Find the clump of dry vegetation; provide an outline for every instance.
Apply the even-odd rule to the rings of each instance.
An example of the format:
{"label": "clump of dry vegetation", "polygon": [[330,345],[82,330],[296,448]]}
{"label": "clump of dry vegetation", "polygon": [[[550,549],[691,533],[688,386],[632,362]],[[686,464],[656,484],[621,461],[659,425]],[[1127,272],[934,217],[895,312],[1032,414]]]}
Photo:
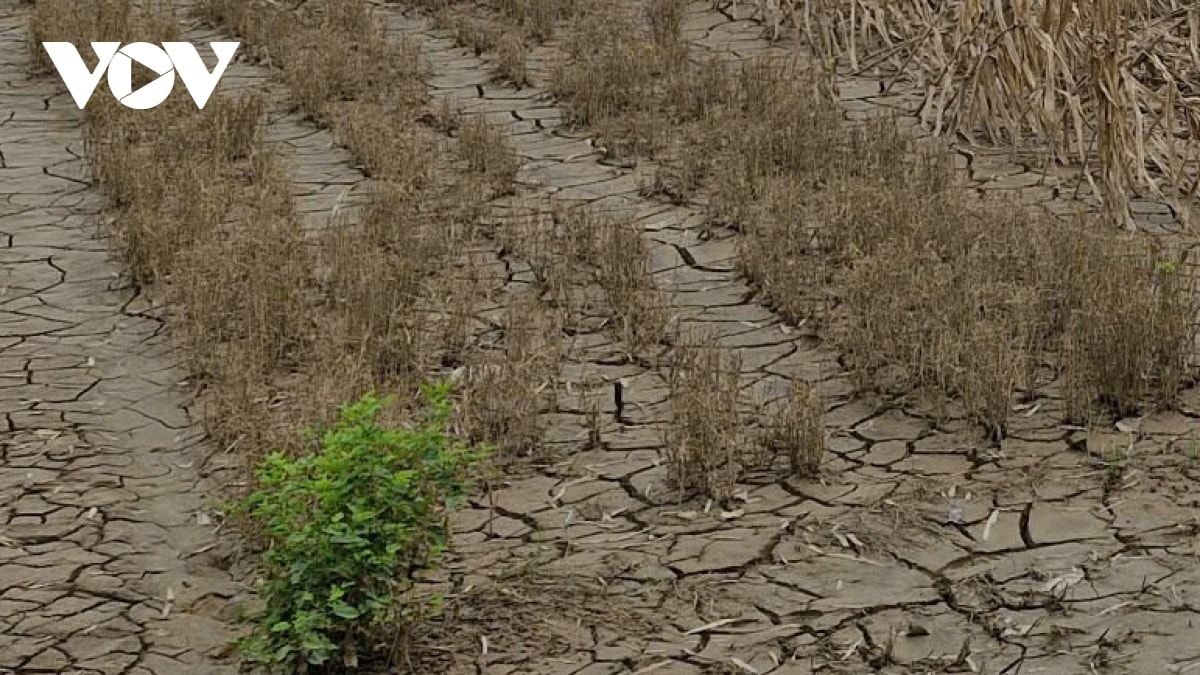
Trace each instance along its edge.
{"label": "clump of dry vegetation", "polygon": [[596,281],[604,292],[617,336],[632,355],[644,354],[665,343],[670,322],[666,297],[656,286],[651,275],[649,248],[640,230],[626,219],[598,218],[592,222],[577,226],[574,230],[590,232],[595,239],[592,244]]}
{"label": "clump of dry vegetation", "polygon": [[815,386],[803,381],[795,381],[786,395],[765,403],[759,402],[752,411],[744,397],[741,361],[737,351],[721,346],[718,340],[700,332],[675,336],[667,364],[669,421],[664,434],[664,457],[671,483],[684,497],[699,494],[721,501],[730,497],[737,481],[752,470],[776,470],[779,458],[786,458],[791,476],[812,477],[818,475],[826,450],[823,404]]}
{"label": "clump of dry vegetation", "polygon": [[795,382],[783,397],[750,407],[742,391],[743,377],[738,351],[721,346],[718,340],[701,332],[690,332],[674,338],[675,348],[668,354],[667,369],[669,420],[664,432],[664,456],[671,484],[685,497],[697,494],[720,500],[730,497],[737,481],[750,471],[777,469],[780,458],[785,458],[791,475],[811,478],[818,473],[826,450],[823,405],[814,385],[801,381]]}
{"label": "clump of dry vegetation", "polygon": [[[499,345],[483,345],[477,340],[475,314],[481,298],[497,293],[504,280],[481,270],[476,253],[487,248],[477,226],[488,199],[513,192],[518,162],[504,136],[478,115],[462,119],[446,99],[435,105],[427,100],[421,79],[426,69],[414,44],[391,38],[364,2],[338,3],[320,2],[296,14],[266,2],[237,3],[209,0],[208,17],[231,25],[282,71],[291,88],[314,119],[330,128],[378,182],[372,202],[358,217],[331,230],[322,241],[324,316],[334,349],[327,359],[351,353],[362,382],[387,381],[400,391],[409,391],[429,369],[464,366],[467,375],[461,403],[464,429],[474,440],[489,440],[512,452],[529,451],[539,429],[535,414],[547,397],[524,396],[526,386],[538,387],[554,377],[540,353],[535,359],[521,329],[506,330]],[[306,83],[313,72],[329,72],[329,85],[313,89]],[[555,333],[549,329],[547,346],[555,342]],[[456,140],[439,135],[457,130]]]}
{"label": "clump of dry vegetation", "polygon": [[374,16],[368,2],[337,2],[324,0],[296,11],[262,0],[204,0],[202,7],[205,14],[215,22],[227,24],[258,53],[280,68],[289,89],[310,116],[319,121],[335,124],[342,115],[361,116],[364,106],[380,106],[390,114],[392,125],[403,128],[404,114],[412,115],[427,98],[422,78],[427,70],[417,47],[412,41],[392,39],[387,33],[386,26]]}
{"label": "clump of dry vegetation", "polygon": [[[126,31],[132,30],[147,37],[162,41],[177,40],[179,26],[172,18],[169,3],[164,0],[151,0],[141,3],[136,12],[130,0],[97,0],[81,6],[56,0],[22,0],[37,3],[30,22],[28,43],[34,67],[40,72],[53,72],[53,65],[47,53],[41,46],[41,42],[83,42],[75,30],[85,28],[96,37],[95,41],[121,41],[126,39]],[[88,60],[87,50],[81,50],[81,55]]]}
{"label": "clump of dry vegetation", "polygon": [[646,5],[646,17],[648,21],[651,40],[656,49],[674,60],[685,58],[687,46],[682,37],[682,26],[688,2],[684,0],[650,0]]}
{"label": "clump of dry vegetation", "polygon": [[[1170,405],[1187,380],[1196,305],[1191,281],[1173,250],[1152,248],[1144,238],[1100,233],[1083,220],[1064,222],[1038,210],[979,199],[959,187],[945,151],[934,143],[919,143],[893,119],[880,116],[863,125],[844,125],[826,73],[792,63],[759,59],[697,63],[665,56],[669,22],[652,11],[644,21],[612,11],[581,18],[568,42],[570,57],[558,69],[553,90],[567,103],[574,123],[592,125],[607,143],[653,154],[663,166],[651,188],[678,201],[705,190],[714,220],[738,228],[742,268],[768,304],[796,323],[809,322],[845,350],[862,386],[897,393],[916,391],[961,399],[969,416],[996,438],[1004,436],[1014,399],[1067,384],[1084,409],[1124,414],[1147,404]],[[627,30],[600,29],[624,20]],[[1101,345],[1121,359],[1101,358]]]}
{"label": "clump of dry vegetation", "polygon": [[578,10],[579,0],[500,0],[499,7],[502,13],[527,36],[538,43],[544,42],[553,36],[557,22],[567,19]]}
{"label": "clump of dry vegetation", "polygon": [[471,48],[477,57],[494,49],[500,38],[495,28],[486,21],[451,9],[448,5],[442,9],[437,16],[437,24],[441,27],[451,30],[457,43],[462,46]]}
{"label": "clump of dry vegetation", "polygon": [[483,115],[473,115],[459,127],[458,150],[467,163],[469,169],[482,175],[497,195],[511,194],[514,190],[514,182],[521,162],[514,154],[505,136],[501,131],[489,124]]}
{"label": "clump of dry vegetation", "polygon": [[569,123],[593,127],[614,153],[653,153],[663,146],[671,120],[657,115],[662,112],[656,105],[661,83],[682,67],[682,50],[660,48],[646,37],[638,16],[615,4],[595,7],[577,17],[565,42],[563,57],[552,71],[548,89],[566,104]]}
{"label": "clump of dry vegetation", "polygon": [[668,376],[670,421],[664,439],[664,454],[672,484],[684,494],[697,491],[717,499],[728,498],[742,469],[739,454],[751,446],[746,441],[746,426],[740,404],[740,360],[736,353],[720,347],[713,339],[679,341],[672,353]]}
{"label": "clump of dry vegetation", "polygon": [[671,323],[666,297],[657,287],[651,274],[649,249],[638,228],[627,218],[597,212],[585,206],[568,208],[560,205],[550,204],[509,220],[498,229],[499,239],[528,265],[534,287],[548,305],[555,309],[563,325],[579,331],[591,320],[590,329],[606,329],[619,341],[629,358],[654,357],[667,342],[667,334]]}
{"label": "clump of dry vegetation", "polygon": [[[479,238],[478,223],[489,198],[512,193],[519,163],[504,135],[478,115],[461,118],[445,99],[431,110],[418,79],[425,69],[413,44],[391,39],[360,2],[358,10],[314,11],[311,20],[290,24],[285,33],[268,30],[279,9],[265,3],[235,4],[212,0],[209,16],[236,26],[267,26],[255,39],[286,74],[295,72],[294,92],[315,67],[347,72],[338,88],[298,96],[316,119],[326,123],[382,185],[360,222],[330,233],[328,286],[333,299],[328,314],[339,317],[336,333],[379,374],[408,381],[434,366],[463,368],[462,427],[470,439],[491,441],[510,453],[528,453],[541,435],[537,412],[553,400],[542,392],[553,382],[558,364],[558,332],[551,315],[527,303],[507,319],[498,343],[475,340],[475,313],[480,297],[496,293],[503,280],[481,273],[474,255],[487,244]],[[460,159],[463,170],[449,175],[445,157]],[[453,142],[430,132],[458,132]],[[423,128],[417,121],[431,121],[434,129]],[[535,322],[536,330],[521,322]]]}
{"label": "clump of dry vegetation", "polygon": [[[313,119],[330,127],[337,138],[357,156],[369,176],[415,191],[427,188],[435,170],[434,161],[445,149],[442,142],[416,122],[431,119],[451,120],[453,110],[431,110],[423,79],[428,69],[415,42],[388,34],[385,23],[374,16],[368,2],[322,0],[295,12],[264,0],[237,3],[230,0],[205,0],[204,9],[210,20],[229,25],[274,66],[280,68],[292,92]],[[464,125],[453,123],[460,136],[450,150],[467,161],[470,169],[484,175],[492,194],[466,190],[478,202],[510,192],[519,163],[504,136],[477,116]]]}
{"label": "clump of dry vegetation", "polygon": [[925,95],[920,111],[925,122],[937,132],[962,133],[997,144],[1033,145],[1054,161],[1081,169],[1114,219],[1130,224],[1129,199],[1141,189],[1172,199],[1185,219],[1200,186],[1196,144],[1200,110],[1195,87],[1197,28],[1193,13],[1175,0],[1129,3],[1110,0],[1082,3],[1059,0],[996,4],[955,0],[934,9],[920,0],[887,3],[886,11],[877,0],[787,0],[791,20],[822,59],[843,59],[851,71],[864,72],[887,67],[895,77],[908,77]]}
{"label": "clump of dry vegetation", "polygon": [[[300,430],[326,420],[339,404],[373,390],[399,392],[398,407],[387,414],[398,416],[429,372],[473,359],[476,306],[504,280],[479,269],[478,219],[489,196],[510,191],[516,164],[499,134],[480,124],[465,126],[465,138],[453,144],[417,123],[431,115],[426,105],[419,54],[409,45],[392,43],[362,2],[321,2],[294,12],[266,2],[234,3],[213,0],[205,4],[210,17],[231,22],[260,56],[281,67],[287,82],[311,116],[349,146],[376,181],[364,207],[316,228],[294,210],[287,175],[263,142],[263,101],[255,95],[234,99],[218,95],[200,112],[179,91],[158,109],[134,113],[103,97],[94,98],[87,112],[86,143],[96,180],[108,195],[115,244],[129,265],[132,276],[167,302],[189,366],[204,387],[210,431],[220,444],[252,454],[268,449],[300,450]],[[34,15],[32,41],[70,36],[75,40],[177,39],[177,27],[167,5],[104,1],[94,13],[73,11],[64,0],[41,0]],[[491,396],[509,406],[512,419],[529,418],[529,400]],[[179,154],[182,144],[196,151]]]}
{"label": "clump of dry vegetation", "polygon": [[289,89],[312,119],[331,127],[339,141],[350,147],[372,177],[422,188],[421,176],[427,179],[437,147],[414,133],[414,122],[428,104],[423,78],[427,69],[417,47],[411,41],[391,39],[383,23],[374,17],[367,2],[323,0],[296,12],[266,1],[205,0],[202,7],[208,19],[228,25],[250,45],[246,48],[279,68]]}
{"label": "clump of dry vegetation", "polygon": [[527,265],[533,286],[541,299],[570,323],[574,315],[586,305],[586,298],[580,294],[580,285],[587,282],[586,272],[592,256],[588,228],[579,226],[576,212],[552,206],[546,210],[530,207],[497,225],[496,237],[505,248],[511,250]]}
{"label": "clump of dry vegetation", "polygon": [[481,16],[476,5],[462,0],[417,0],[416,5],[432,10],[439,27],[451,29],[461,45],[475,47],[477,54],[493,49],[502,35],[515,35],[525,42],[543,43],[553,36],[558,23],[573,16],[584,5],[576,0],[499,0],[494,5],[496,14],[488,13]]}
{"label": "clump of dry vegetation", "polygon": [[[1067,263],[1075,265],[1069,276],[1075,306],[1064,317],[1061,365],[1067,385],[1065,392],[1068,418],[1074,423],[1087,423],[1103,411],[1120,416],[1138,413],[1147,399],[1166,405],[1174,403],[1181,384],[1193,378],[1194,324],[1196,315],[1195,282],[1187,276],[1185,252],[1174,250],[1135,249],[1132,253],[1117,241],[1094,242],[1085,253]],[[1121,259],[1121,264],[1111,264],[1113,258]]]}
{"label": "clump of dry vegetation", "polygon": [[773,463],[775,457],[782,455],[787,458],[792,473],[801,476],[815,476],[818,472],[826,450],[823,405],[816,387],[800,379],[794,383],[788,394],[765,405],[759,415],[761,435],[758,441],[764,448],[765,461]]}
{"label": "clump of dry vegetation", "polygon": [[[275,159],[265,151],[262,138],[263,101],[258,96],[216,97],[200,112],[180,88],[160,107],[147,111],[130,111],[106,96],[93,98],[86,112],[84,134],[94,179],[108,196],[113,245],[126,261],[131,277],[169,305],[191,371],[209,386],[208,401],[217,412],[207,419],[217,441],[232,446],[250,439],[244,449],[259,450],[271,443],[288,444],[265,419],[276,391],[273,378],[307,359],[312,345],[311,259],[292,207],[287,181]],[[176,40],[179,28],[166,4],[111,2],[96,4],[96,13],[76,12],[71,2],[40,0],[30,26],[33,41],[67,36],[81,41]]]}
{"label": "clump of dry vegetation", "polygon": [[499,40],[496,46],[496,60],[495,65],[498,76],[518,87],[530,85],[529,72],[527,68],[528,52],[526,45],[517,35],[505,34]]}
{"label": "clump of dry vegetation", "polygon": [[[786,68],[751,64],[754,76],[743,74],[734,102],[711,118],[728,139],[727,151],[716,153],[709,171],[717,212],[742,229],[743,266],[768,301],[794,320],[816,317],[847,352],[866,384],[931,391],[962,398],[968,413],[996,438],[1003,437],[1015,395],[1033,395],[1063,367],[1063,345],[1083,323],[1106,336],[1107,350],[1132,355],[1136,382],[1155,383],[1135,390],[1095,362],[1081,381],[1091,382],[1095,399],[1122,414],[1145,402],[1143,394],[1155,393],[1153,403],[1170,404],[1184,380],[1195,304],[1190,284],[1177,274],[1170,286],[1155,282],[1155,261],[1173,260],[1174,253],[1153,250],[1144,239],[1097,232],[1080,220],[1064,222],[1045,213],[1000,200],[979,200],[958,186],[943,150],[918,144],[889,117],[850,130],[840,124],[829,102],[821,99],[816,79]],[[1138,336],[1121,328],[1133,315],[1157,327]],[[1106,298],[1095,294],[1116,279],[1121,290]]]}
{"label": "clump of dry vegetation", "polygon": [[[235,192],[231,186],[244,174],[253,187],[270,194],[271,160],[256,153],[261,147],[262,101],[252,96],[236,100],[221,97],[198,113],[190,101],[173,96],[163,105],[137,118],[109,97],[96,97],[88,108],[85,141],[96,181],[106,189],[116,206],[127,209],[125,216],[115,221],[117,242],[138,282],[151,283],[170,275],[180,252],[214,236],[224,214],[233,206]],[[195,153],[181,154],[177,148],[190,144],[196,147]],[[262,207],[269,210],[279,204],[269,199]],[[196,138],[207,139],[204,144],[191,143]],[[224,189],[209,189],[214,182]]]}
{"label": "clump of dry vegetation", "polygon": [[554,406],[557,374],[563,357],[562,327],[556,324],[557,315],[548,311],[534,297],[525,296],[515,300],[503,313],[501,340],[471,352],[461,371],[464,395],[463,429],[467,437],[494,444],[510,456],[528,456],[536,451],[542,436],[543,420],[539,413]]}
{"label": "clump of dry vegetation", "polygon": [[452,33],[456,42],[461,46],[469,48],[478,56],[491,53],[497,78],[519,87],[528,86],[530,82],[527,66],[529,45],[544,43],[552,37],[558,24],[578,13],[583,6],[575,0],[501,0],[495,5],[496,12],[480,12],[479,6],[458,0],[423,0],[417,4],[433,11],[436,26]]}
{"label": "clump of dry vegetation", "polygon": [[427,283],[449,256],[449,242],[419,207],[403,185],[382,182],[375,188],[373,198],[355,222],[343,222],[323,233],[322,251],[324,262],[327,309],[340,348],[356,355],[375,377],[384,380],[396,378],[413,384],[419,379],[424,366],[421,342],[427,316],[422,305]]}

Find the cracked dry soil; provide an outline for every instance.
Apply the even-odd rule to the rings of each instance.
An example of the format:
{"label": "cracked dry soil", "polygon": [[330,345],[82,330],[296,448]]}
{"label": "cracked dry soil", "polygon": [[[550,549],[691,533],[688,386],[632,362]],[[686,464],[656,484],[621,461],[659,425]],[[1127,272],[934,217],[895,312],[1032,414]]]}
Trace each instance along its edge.
{"label": "cracked dry soil", "polygon": [[205,507],[208,446],[187,408],[183,379],[161,321],[138,311],[139,298],[121,284],[119,267],[95,232],[102,199],[90,186],[87,163],[81,156],[80,113],[55,79],[29,76],[25,14],[15,1],[5,0],[0,13],[0,673],[236,673],[215,661],[231,637],[229,602],[243,592],[226,571],[228,554]]}
{"label": "cracked dry soil", "polygon": [[[1196,604],[1197,479],[1200,469],[1182,450],[1198,423],[1194,395],[1179,412],[1146,418],[1134,432],[1086,432],[1061,426],[1061,401],[1047,397],[1025,410],[1000,448],[980,447],[964,424],[937,424],[916,411],[875,408],[856,398],[834,354],[784,326],[770,311],[748,301],[749,289],[734,271],[736,252],[732,234],[702,237],[702,211],[640,197],[635,171],[606,165],[584,136],[562,127],[563,112],[543,90],[497,85],[493,69],[419,13],[382,5],[394,34],[418,39],[434,68],[430,88],[504,128],[524,164],[518,179],[529,192],[634,215],[651,243],[656,280],[689,330],[703,329],[740,352],[746,391],[784,391],[792,378],[820,381],[832,450],[823,481],[749,480],[733,513],[671,501],[658,458],[666,385],[660,373],[631,366],[604,365],[603,357],[568,365],[565,376],[581,391],[625,378],[626,415],[603,429],[600,449],[583,450],[583,410],[563,411],[550,434],[562,460],[507,484],[460,516],[455,573],[458,588],[498,587],[496,619],[467,631],[488,643],[454,659],[463,672],[598,674],[644,672],[664,674],[853,672],[1118,673],[1185,672],[1200,665]],[[692,2],[683,30],[694,51],[743,58],[798,49],[766,41],[748,3],[722,10]],[[1023,201],[1068,213],[1067,190],[1017,160],[969,148],[954,148],[975,189],[1016,191]],[[842,81],[848,124],[885,105],[911,113],[912,92],[879,96],[877,82]],[[534,83],[544,82],[558,50],[553,40],[531,52],[528,64]],[[1140,224],[1153,233],[1172,229],[1166,207],[1139,203]],[[1118,479],[1096,458],[1115,446],[1130,452]],[[555,597],[569,580],[593,587],[572,603]]]}
{"label": "cracked dry soil", "polygon": [[[421,13],[380,4],[395,37],[417,38],[433,68],[431,90],[501,125],[522,161],[520,197],[493,205],[499,220],[538,195],[634,214],[652,247],[656,280],[689,330],[706,330],[741,352],[746,391],[782,391],[794,377],[820,382],[832,448],[823,481],[750,477],[731,512],[672,499],[659,458],[667,389],[661,372],[636,365],[613,365],[613,345],[598,334],[577,340],[561,375],[575,391],[602,392],[625,380],[625,414],[617,418],[609,396],[599,448],[587,448],[587,411],[561,402],[546,438],[552,461],[510,475],[456,517],[455,553],[437,580],[450,595],[450,612],[424,640],[442,658],[424,672],[696,675],[720,673],[1183,673],[1200,667],[1200,566],[1196,565],[1200,464],[1185,448],[1200,423],[1200,399],[1189,393],[1180,412],[1145,418],[1133,432],[1084,432],[1059,425],[1061,401],[1046,397],[1018,418],[1000,448],[981,447],[965,424],[936,424],[915,410],[877,409],[856,397],[835,355],[756,304],[736,271],[733,235],[702,238],[703,212],[642,197],[635,171],[606,165],[584,134],[561,127],[562,111],[542,90],[498,85],[487,62],[460,48]],[[162,323],[137,311],[93,225],[102,201],[88,186],[86,163],[79,155],[78,111],[51,78],[29,79],[22,18],[0,12],[0,490],[0,672],[232,673],[215,659],[232,629],[231,603],[242,592],[221,563],[216,529],[202,517],[207,448],[189,413]],[[284,156],[302,209],[318,218],[363,177],[323,133],[292,115],[271,117],[269,136]],[[692,4],[684,31],[695,48],[741,57],[788,49],[765,42],[747,7],[717,11],[708,3]],[[974,154],[970,170],[982,189],[1028,189],[1031,203],[1060,198],[1002,159]],[[272,87],[267,70],[239,61],[222,86]],[[848,83],[848,113],[904,102],[903,91],[885,101]],[[556,54],[553,40],[529,55],[535,83]],[[1119,476],[1095,459],[1116,446],[1129,452]],[[207,39],[211,31],[193,27],[185,39]]]}

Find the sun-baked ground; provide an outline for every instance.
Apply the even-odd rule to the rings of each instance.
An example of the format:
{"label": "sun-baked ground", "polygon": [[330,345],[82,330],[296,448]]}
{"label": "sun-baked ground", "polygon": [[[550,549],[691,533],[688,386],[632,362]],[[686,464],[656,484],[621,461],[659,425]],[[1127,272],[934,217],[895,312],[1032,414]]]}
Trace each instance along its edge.
{"label": "sun-baked ground", "polygon": [[[456,516],[453,552],[430,584],[446,593],[447,611],[417,635],[408,667],[417,672],[611,674],[874,672],[1087,673],[1187,672],[1200,658],[1191,647],[1200,581],[1196,566],[1199,399],[1185,390],[1176,410],[1083,429],[1062,423],[1065,403],[1053,386],[1013,409],[1004,440],[993,444],[961,416],[863,397],[832,347],[760,304],[738,267],[737,232],[711,225],[703,192],[677,203],[649,194],[653,163],[612,157],[587,130],[567,126],[568,108],[546,93],[565,38],[553,37],[523,53],[527,82],[517,88],[496,75],[515,72],[492,52],[467,49],[424,8],[379,4],[391,40],[412,39],[429,63],[428,89],[465,115],[486,115],[520,157],[516,194],[491,200],[482,219],[501,232],[529,212],[572,203],[626,218],[642,232],[655,284],[682,334],[707,334],[740,356],[740,382],[746,395],[779,397],[797,380],[815,383],[825,412],[827,454],[816,478],[789,477],[777,468],[747,473],[725,500],[679,499],[664,461],[664,434],[670,429],[669,370],[653,358],[627,358],[634,333],[593,322],[567,335],[552,409],[545,412],[536,453],[515,459]],[[190,419],[163,324],[116,285],[118,268],[91,230],[100,199],[86,181],[78,112],[54,79],[27,75],[24,8],[0,16],[0,194],[0,252],[6,262],[0,282],[0,459],[0,672],[219,673],[223,642],[235,631],[234,600],[244,593],[230,574],[216,520],[203,509],[213,450]],[[240,61],[221,84],[270,94],[267,143],[282,160],[298,211],[316,228],[370,180],[331,137],[297,112],[267,64]],[[800,55],[796,45],[769,42],[750,2],[721,8],[698,2],[687,5],[682,34],[691,48],[733,58]],[[1015,191],[1028,203],[1068,211],[1072,194],[1006,153],[961,147],[955,161],[977,190]],[[882,106],[907,112],[914,97],[900,88],[880,97],[878,82],[840,82],[847,124]],[[489,253],[507,270],[496,298],[537,282],[537,269],[502,249]],[[1140,201],[1135,207],[1147,231],[1173,229],[1168,209]],[[230,36],[229,28],[188,19],[181,39],[200,41]],[[476,20],[501,27],[509,20],[487,7],[473,7]]]}

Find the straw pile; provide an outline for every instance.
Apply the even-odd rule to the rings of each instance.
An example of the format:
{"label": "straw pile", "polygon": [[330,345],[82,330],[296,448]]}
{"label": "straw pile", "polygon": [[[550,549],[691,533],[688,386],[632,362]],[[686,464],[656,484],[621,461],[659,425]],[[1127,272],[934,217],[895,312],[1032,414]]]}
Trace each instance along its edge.
{"label": "straw pile", "polygon": [[1197,166],[1197,137],[1200,127],[1200,4],[1166,0],[788,0],[791,22],[823,59],[836,59],[857,73],[880,69],[916,83],[925,94],[920,111],[923,122],[937,133],[961,133],[974,142],[1035,148],[1057,164],[1078,169],[1114,220],[1131,227],[1129,200],[1135,196],[1150,196],[1170,202],[1186,222],[1200,182]]}

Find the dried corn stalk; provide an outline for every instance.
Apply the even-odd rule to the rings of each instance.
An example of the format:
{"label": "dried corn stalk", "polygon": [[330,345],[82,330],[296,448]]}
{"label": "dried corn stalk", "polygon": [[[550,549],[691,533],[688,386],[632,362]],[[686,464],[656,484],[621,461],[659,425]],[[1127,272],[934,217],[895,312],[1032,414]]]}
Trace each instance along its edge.
{"label": "dried corn stalk", "polygon": [[843,58],[854,72],[881,67],[916,84],[925,93],[920,112],[925,123],[937,132],[961,133],[978,142],[1023,146],[1046,153],[1047,157],[1080,170],[1115,220],[1130,225],[1129,198],[1142,192],[1169,201],[1186,221],[1200,181],[1197,152],[1200,129],[1200,5],[1174,0],[960,0],[789,0],[790,21],[822,58]]}

